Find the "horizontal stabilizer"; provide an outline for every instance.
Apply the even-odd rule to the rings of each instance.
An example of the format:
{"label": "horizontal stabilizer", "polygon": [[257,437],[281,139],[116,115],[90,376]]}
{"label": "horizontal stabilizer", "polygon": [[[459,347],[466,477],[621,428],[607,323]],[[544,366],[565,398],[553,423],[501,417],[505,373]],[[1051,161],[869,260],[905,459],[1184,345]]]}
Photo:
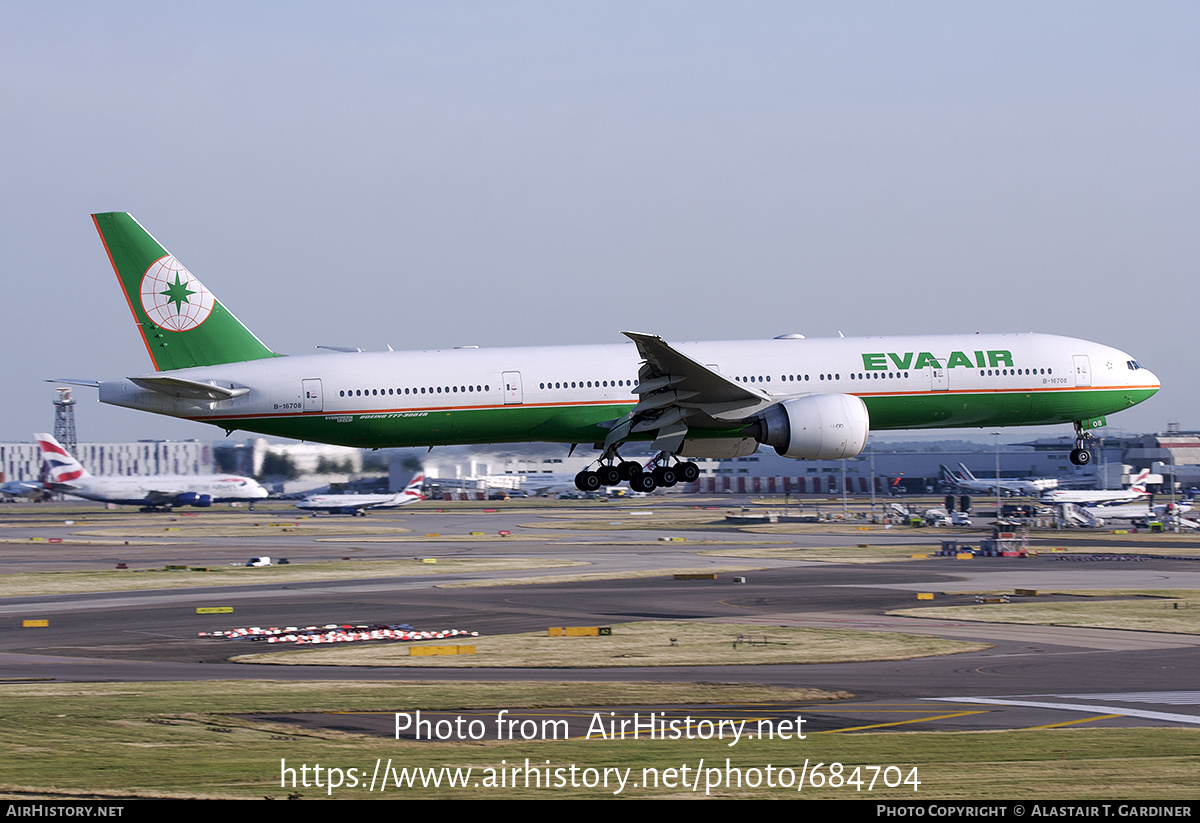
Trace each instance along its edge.
{"label": "horizontal stabilizer", "polygon": [[52,482],[46,482],[45,485],[51,491],[62,493],[71,493],[81,487],[77,485],[68,483]]}
{"label": "horizontal stabilizer", "polygon": [[175,397],[211,401],[231,400],[249,393],[249,388],[224,387],[212,383],[189,380],[177,377],[163,376],[144,376],[128,378],[134,383],[146,389]]}
{"label": "horizontal stabilizer", "polygon": [[100,382],[95,380],[71,379],[57,378],[59,379],[48,379],[43,382],[59,383],[62,384],[74,385],[93,388],[99,388]]}

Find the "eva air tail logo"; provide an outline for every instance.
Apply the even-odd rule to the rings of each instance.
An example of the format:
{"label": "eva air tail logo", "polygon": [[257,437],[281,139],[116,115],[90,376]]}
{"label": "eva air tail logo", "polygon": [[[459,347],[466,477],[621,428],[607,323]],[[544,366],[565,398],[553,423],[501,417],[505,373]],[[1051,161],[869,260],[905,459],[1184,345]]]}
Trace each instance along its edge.
{"label": "eva air tail logo", "polygon": [[143,276],[140,288],[140,297],[143,309],[152,322],[162,329],[178,332],[194,329],[206,320],[211,312],[214,304],[214,297],[198,280],[171,255],[167,255],[152,263]]}

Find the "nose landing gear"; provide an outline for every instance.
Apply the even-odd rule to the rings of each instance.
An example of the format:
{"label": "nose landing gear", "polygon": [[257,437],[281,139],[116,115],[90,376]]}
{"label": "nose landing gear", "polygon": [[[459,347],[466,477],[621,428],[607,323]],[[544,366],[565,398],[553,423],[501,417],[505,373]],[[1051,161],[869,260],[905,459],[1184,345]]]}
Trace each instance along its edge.
{"label": "nose landing gear", "polygon": [[1090,464],[1092,457],[1090,452],[1087,447],[1091,435],[1083,427],[1079,421],[1074,422],[1075,434],[1075,447],[1071,451],[1069,457],[1071,463],[1078,466],[1085,466]]}

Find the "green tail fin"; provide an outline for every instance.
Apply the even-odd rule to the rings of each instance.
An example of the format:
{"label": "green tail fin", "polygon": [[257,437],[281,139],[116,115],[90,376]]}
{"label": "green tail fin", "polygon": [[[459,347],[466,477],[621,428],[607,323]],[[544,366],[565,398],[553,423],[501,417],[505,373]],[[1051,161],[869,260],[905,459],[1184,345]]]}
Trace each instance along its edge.
{"label": "green tail fin", "polygon": [[156,370],[171,370],[252,360],[278,356],[268,348],[228,310],[128,213],[100,213],[92,216]]}

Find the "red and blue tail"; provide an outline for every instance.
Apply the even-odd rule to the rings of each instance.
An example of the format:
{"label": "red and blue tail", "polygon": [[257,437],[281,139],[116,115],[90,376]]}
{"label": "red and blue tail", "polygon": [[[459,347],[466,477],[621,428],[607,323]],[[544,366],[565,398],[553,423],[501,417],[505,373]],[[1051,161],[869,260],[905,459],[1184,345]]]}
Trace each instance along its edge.
{"label": "red and blue tail", "polygon": [[47,433],[35,434],[35,438],[39,445],[49,481],[53,483],[67,483],[89,474],[81,464],[60,445],[55,438]]}

